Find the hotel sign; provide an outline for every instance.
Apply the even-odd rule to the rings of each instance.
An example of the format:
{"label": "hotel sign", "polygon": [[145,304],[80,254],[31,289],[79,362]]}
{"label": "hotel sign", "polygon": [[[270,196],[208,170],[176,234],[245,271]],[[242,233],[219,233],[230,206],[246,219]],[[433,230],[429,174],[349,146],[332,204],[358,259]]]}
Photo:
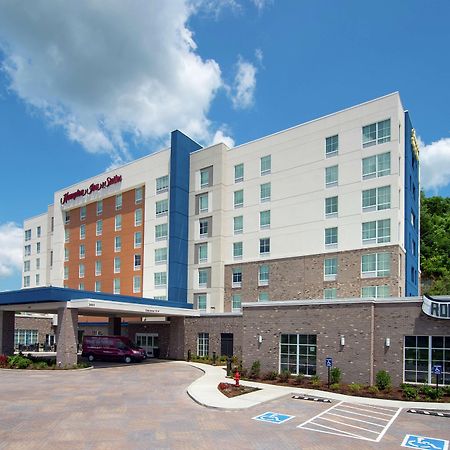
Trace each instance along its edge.
{"label": "hotel sign", "polygon": [[74,200],[79,197],[83,197],[85,196],[101,190],[110,186],[122,182],[122,175],[116,175],[112,177],[108,177],[103,181],[99,183],[92,183],[88,188],[84,189],[78,189],[73,192],[66,192],[60,200],[61,206],[72,200]]}
{"label": "hotel sign", "polygon": [[424,295],[423,298],[422,311],[427,315],[439,319],[450,319],[450,299],[446,300],[434,299],[430,297]]}

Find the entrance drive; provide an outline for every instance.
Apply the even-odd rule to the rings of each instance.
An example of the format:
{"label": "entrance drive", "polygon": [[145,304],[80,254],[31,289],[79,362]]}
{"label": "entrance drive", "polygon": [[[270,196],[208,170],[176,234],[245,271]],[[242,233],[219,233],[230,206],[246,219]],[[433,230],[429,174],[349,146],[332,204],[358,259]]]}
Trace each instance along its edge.
{"label": "entrance drive", "polygon": [[159,350],[158,333],[136,333],[135,338],[136,345],[144,349],[148,357],[159,357]]}

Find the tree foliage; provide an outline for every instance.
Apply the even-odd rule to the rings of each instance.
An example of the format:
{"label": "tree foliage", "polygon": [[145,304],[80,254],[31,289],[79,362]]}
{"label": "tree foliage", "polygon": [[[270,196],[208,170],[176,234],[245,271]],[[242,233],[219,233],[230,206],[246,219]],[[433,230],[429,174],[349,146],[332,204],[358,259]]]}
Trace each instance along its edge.
{"label": "tree foliage", "polygon": [[421,230],[421,258],[422,292],[437,295],[450,295],[450,198],[436,196],[427,198],[421,192],[421,218],[420,222]]}

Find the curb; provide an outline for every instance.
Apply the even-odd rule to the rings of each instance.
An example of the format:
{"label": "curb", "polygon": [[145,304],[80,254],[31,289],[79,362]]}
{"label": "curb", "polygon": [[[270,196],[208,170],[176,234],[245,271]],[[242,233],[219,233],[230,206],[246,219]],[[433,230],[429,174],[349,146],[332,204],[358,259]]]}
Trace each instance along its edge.
{"label": "curb", "polygon": [[332,402],[331,399],[326,398],[314,397],[303,396],[293,395],[292,398],[295,399],[305,400],[317,402],[330,403]]}
{"label": "curb", "polygon": [[418,414],[430,416],[446,417],[450,418],[450,413],[445,413],[434,411],[424,410],[420,410],[410,409],[406,411],[409,413]]}

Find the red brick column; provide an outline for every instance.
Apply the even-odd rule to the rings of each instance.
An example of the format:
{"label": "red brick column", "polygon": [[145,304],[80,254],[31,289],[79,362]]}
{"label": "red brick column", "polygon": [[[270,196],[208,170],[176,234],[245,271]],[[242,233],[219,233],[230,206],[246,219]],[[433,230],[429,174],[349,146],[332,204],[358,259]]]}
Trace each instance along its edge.
{"label": "red brick column", "polygon": [[57,347],[57,356],[56,361],[58,366],[63,367],[67,367],[75,365],[77,362],[77,350],[78,338],[77,334],[78,326],[78,311],[79,310],[65,307],[58,309]]}
{"label": "red brick column", "polygon": [[0,354],[13,355],[14,351],[14,342],[15,320],[15,312],[9,311],[0,311]]}

